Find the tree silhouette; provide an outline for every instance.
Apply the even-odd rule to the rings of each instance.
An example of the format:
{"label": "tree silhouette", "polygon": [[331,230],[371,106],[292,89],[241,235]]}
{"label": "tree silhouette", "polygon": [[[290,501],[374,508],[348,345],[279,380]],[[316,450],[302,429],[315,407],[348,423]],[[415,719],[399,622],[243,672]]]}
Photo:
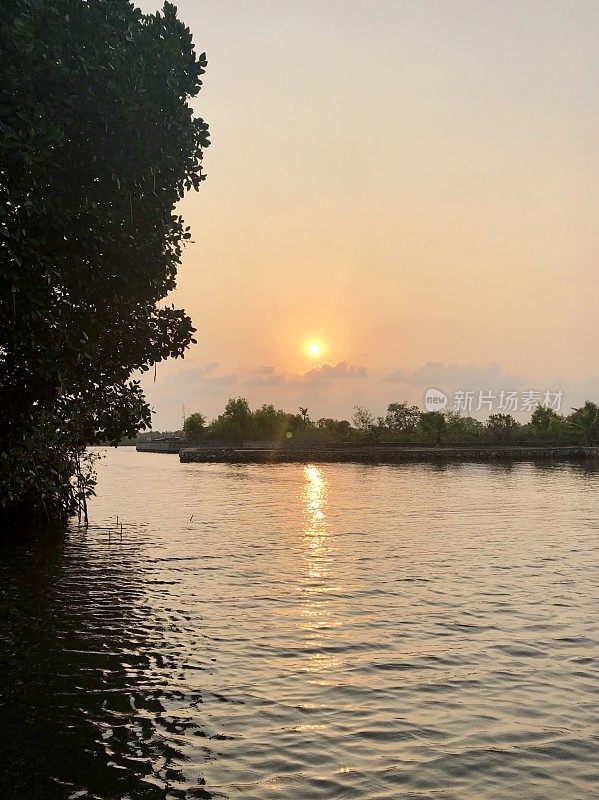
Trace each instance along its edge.
{"label": "tree silhouette", "polygon": [[180,357],[193,339],[194,327],[184,311],[159,302],[174,288],[182,246],[190,234],[174,207],[187,189],[198,188],[203,179],[201,150],[209,144],[207,124],[193,116],[188,100],[198,93],[207,58],[195,52],[189,30],[177,19],[175,7],[166,2],[162,13],[143,15],[129,0],[53,0],[7,0],[0,7],[0,120],[0,453],[0,506],[6,515],[21,510],[61,514],[72,510],[71,477],[84,446],[101,441],[115,442],[149,425],[151,414],[138,382],[128,379],[133,370],[144,371],[167,357]]}

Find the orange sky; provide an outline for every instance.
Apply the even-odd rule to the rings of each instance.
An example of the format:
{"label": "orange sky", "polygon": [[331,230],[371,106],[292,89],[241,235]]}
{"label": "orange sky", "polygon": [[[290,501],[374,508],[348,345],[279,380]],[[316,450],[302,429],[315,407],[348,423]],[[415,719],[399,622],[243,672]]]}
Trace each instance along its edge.
{"label": "orange sky", "polygon": [[[198,343],[183,360],[159,365],[157,382],[144,378],[149,400],[156,409],[155,429],[179,426],[182,405],[214,416],[230,395],[246,395],[253,406],[268,401],[295,411],[298,403],[309,406],[312,416],[349,415],[357,401],[380,413],[392,399],[419,402],[429,384],[444,389],[564,389],[568,408],[588,396],[599,400],[599,370],[594,359],[599,327],[594,307],[598,293],[599,129],[598,2],[541,0],[272,0],[179,0],[179,14],[193,32],[197,47],[208,54],[208,68],[195,109],[210,123],[212,143],[204,158],[208,180],[181,204],[195,242],[186,249],[174,300],[186,308],[198,328]],[[304,342],[316,336],[328,345],[325,358],[307,359]],[[160,4],[145,1],[142,10],[156,10]]]}

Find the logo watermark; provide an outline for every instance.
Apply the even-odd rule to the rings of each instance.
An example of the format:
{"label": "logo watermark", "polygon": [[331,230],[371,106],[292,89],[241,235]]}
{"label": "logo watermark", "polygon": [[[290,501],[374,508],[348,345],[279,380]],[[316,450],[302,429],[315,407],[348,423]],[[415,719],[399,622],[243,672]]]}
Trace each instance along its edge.
{"label": "logo watermark", "polygon": [[443,392],[435,388],[428,388],[425,394],[425,407],[427,411],[437,411],[441,412],[445,410],[449,401],[448,396]]}
{"label": "logo watermark", "polygon": [[532,412],[540,405],[560,413],[565,392],[552,390],[498,391],[482,390],[478,391],[456,390],[452,395],[448,395],[438,389],[430,387],[425,392],[425,407],[427,411],[438,411],[451,410],[464,413],[474,413],[484,411],[492,413]]}

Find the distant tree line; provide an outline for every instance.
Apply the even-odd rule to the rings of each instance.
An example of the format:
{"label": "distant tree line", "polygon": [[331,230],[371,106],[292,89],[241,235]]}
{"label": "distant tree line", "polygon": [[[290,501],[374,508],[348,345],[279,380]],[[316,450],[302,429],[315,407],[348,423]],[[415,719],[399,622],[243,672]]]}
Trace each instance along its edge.
{"label": "distant tree line", "polygon": [[238,443],[244,441],[272,441],[296,444],[393,443],[432,445],[457,444],[599,444],[599,406],[591,401],[565,415],[543,405],[538,405],[527,422],[519,422],[511,414],[493,413],[484,421],[452,411],[442,412],[427,412],[405,402],[390,403],[384,416],[375,417],[370,411],[362,406],[357,405],[351,421],[326,418],[312,420],[303,407],[297,415],[277,409],[272,405],[264,405],[253,411],[245,398],[230,398],[222,413],[209,423],[204,414],[197,412],[187,417],[182,431],[174,434],[183,437],[190,445],[206,442]]}

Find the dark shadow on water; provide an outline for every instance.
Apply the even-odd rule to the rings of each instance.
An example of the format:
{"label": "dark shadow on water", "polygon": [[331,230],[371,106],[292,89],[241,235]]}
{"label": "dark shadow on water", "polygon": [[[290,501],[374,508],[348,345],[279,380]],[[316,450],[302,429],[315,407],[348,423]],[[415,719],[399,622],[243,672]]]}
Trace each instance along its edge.
{"label": "dark shadow on water", "polygon": [[201,694],[171,683],[183,658],[176,645],[166,646],[159,618],[145,604],[143,567],[136,562],[141,553],[133,546],[110,555],[105,544],[89,546],[86,533],[55,531],[0,544],[0,797],[31,800],[37,798],[145,798],[211,798],[200,781],[184,776],[183,736],[205,741],[205,735],[185,712],[202,702]]}
{"label": "dark shadow on water", "polygon": [[572,474],[576,474],[582,476],[595,476],[599,475],[599,459],[592,458],[579,461],[557,462],[545,462],[539,461],[534,463],[535,468],[542,473],[548,473],[557,469],[562,470],[568,469]]}

